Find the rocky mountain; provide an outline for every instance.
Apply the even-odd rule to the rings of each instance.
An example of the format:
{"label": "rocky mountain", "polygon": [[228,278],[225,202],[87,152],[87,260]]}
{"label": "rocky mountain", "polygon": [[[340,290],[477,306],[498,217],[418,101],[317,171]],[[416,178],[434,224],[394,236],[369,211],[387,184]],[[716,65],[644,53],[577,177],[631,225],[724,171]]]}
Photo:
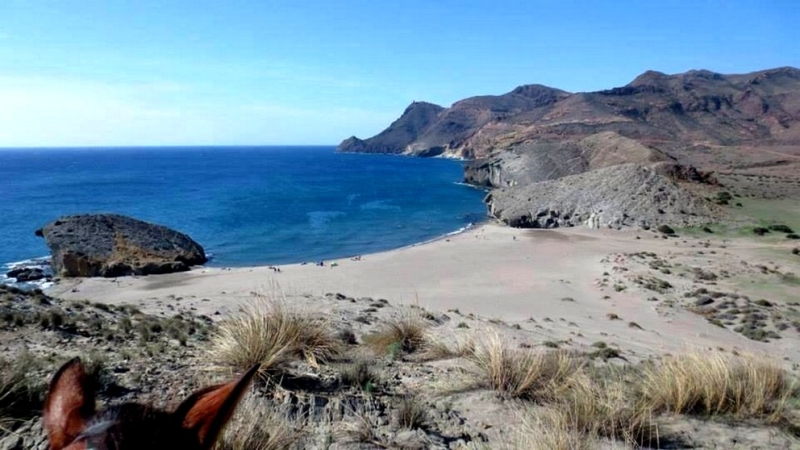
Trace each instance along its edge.
{"label": "rocky mountain", "polygon": [[676,146],[696,144],[731,145],[752,142],[800,144],[800,69],[787,67],[737,75],[726,75],[700,70],[673,75],[648,70],[625,86],[596,92],[571,93],[540,85],[525,85],[498,96],[482,96],[465,99],[445,108],[427,103],[412,103],[399,119],[378,135],[364,140],[352,137],[341,143],[337,150],[344,152],[400,153],[429,156],[443,154],[468,158],[480,158],[533,141],[559,141],[580,139],[604,131],[610,131],[646,145],[653,145],[667,151]]}
{"label": "rocky mountain", "polygon": [[430,127],[436,120],[438,116],[444,109],[440,106],[424,102],[413,102],[404,112],[401,117],[380,134],[368,142],[359,139],[354,136],[344,141],[340,146],[341,151],[375,153],[402,153],[408,144],[419,139],[422,131]]}
{"label": "rocky mountain", "polygon": [[[349,138],[340,144],[337,151],[395,153],[423,156],[447,156],[467,159],[463,181],[496,190],[486,200],[491,215],[514,226],[541,227],[573,225],[593,214],[594,226],[656,225],[660,222],[678,225],[717,221],[721,213],[696,194],[696,184],[717,185],[716,179],[707,171],[720,168],[719,160],[727,167],[765,167],[776,163],[790,167],[800,160],[800,70],[787,67],[736,75],[724,75],[700,69],[672,76],[649,70],[624,86],[596,92],[572,93],[540,85],[523,85],[503,95],[472,97],[443,108],[427,103],[414,103],[387,129],[370,139]],[[642,183],[669,193],[666,205],[656,199],[647,200],[649,205],[633,204],[635,198],[642,198]],[[558,212],[551,220],[535,220],[541,211]],[[608,195],[620,201],[606,202]],[[637,167],[613,168],[631,164]]]}

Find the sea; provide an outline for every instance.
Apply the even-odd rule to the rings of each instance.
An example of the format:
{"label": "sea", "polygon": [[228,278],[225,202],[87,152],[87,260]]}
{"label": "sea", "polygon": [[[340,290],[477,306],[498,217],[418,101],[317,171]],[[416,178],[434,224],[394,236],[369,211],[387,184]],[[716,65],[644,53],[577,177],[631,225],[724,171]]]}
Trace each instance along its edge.
{"label": "sea", "polygon": [[418,158],[405,156],[337,153],[332,146],[271,147],[185,147],[0,149],[0,278],[13,267],[46,265],[48,250],[43,239],[34,235],[35,230],[63,215],[87,213],[117,213],[160,224],[188,234],[212,256],[207,266],[234,267],[329,261],[404,247],[460,232],[486,219],[485,192],[462,184],[462,162],[443,158]]}

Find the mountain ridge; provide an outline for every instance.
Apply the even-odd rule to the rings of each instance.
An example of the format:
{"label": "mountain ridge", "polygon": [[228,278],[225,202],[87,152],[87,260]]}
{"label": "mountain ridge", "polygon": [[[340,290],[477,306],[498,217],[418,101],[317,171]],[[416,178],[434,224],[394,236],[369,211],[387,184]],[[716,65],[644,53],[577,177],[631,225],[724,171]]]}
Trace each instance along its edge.
{"label": "mountain ridge", "polygon": [[800,143],[800,69],[788,66],[740,74],[723,74],[701,69],[670,75],[654,71],[646,71],[624,86],[599,91],[574,93],[538,84],[523,84],[503,94],[468,97],[445,107],[424,102],[413,102],[397,120],[381,133],[368,139],[350,138],[339,144],[338,151],[393,153],[427,156],[447,155],[470,159],[486,157],[498,151],[529,140],[559,140],[585,137],[600,131],[613,131],[628,138],[649,142],[695,143],[704,142],[716,145],[731,145],[757,141]]}

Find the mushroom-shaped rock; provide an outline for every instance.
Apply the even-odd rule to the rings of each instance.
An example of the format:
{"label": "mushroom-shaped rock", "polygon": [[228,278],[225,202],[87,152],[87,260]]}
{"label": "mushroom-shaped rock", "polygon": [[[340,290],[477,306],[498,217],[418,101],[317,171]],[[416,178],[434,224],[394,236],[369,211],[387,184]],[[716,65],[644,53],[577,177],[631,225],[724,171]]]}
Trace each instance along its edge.
{"label": "mushroom-shaped rock", "polygon": [[87,214],[62,217],[36,231],[36,235],[44,238],[52,256],[52,265],[56,274],[66,277],[111,277],[133,275],[162,274],[189,270],[190,266],[204,264],[207,260],[204,249],[187,235],[166,227],[115,214]]}

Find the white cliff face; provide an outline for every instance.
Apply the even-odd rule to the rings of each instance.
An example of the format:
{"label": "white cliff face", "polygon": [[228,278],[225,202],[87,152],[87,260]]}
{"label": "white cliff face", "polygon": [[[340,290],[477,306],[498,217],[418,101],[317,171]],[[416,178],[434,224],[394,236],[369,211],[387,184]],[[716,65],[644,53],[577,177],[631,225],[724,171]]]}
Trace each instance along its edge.
{"label": "white cliff face", "polygon": [[600,217],[598,213],[592,212],[587,220],[586,219],[585,225],[589,227],[591,229],[599,229],[600,227]]}
{"label": "white cliff face", "polygon": [[497,188],[512,185],[505,175],[503,165],[492,159],[491,161],[474,161],[469,163],[465,166],[464,181],[473,185]]}

